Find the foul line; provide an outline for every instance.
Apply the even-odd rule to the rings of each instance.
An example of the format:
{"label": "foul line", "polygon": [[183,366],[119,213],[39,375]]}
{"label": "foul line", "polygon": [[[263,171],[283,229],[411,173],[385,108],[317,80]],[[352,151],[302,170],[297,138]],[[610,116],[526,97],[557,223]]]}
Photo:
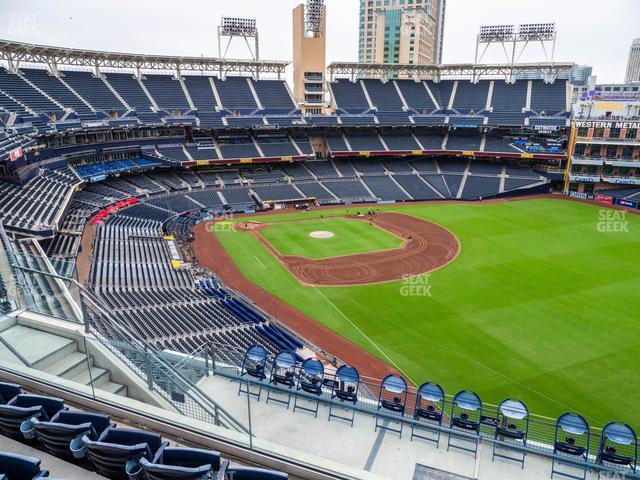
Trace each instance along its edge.
{"label": "foul line", "polygon": [[267,269],[266,268],[262,261],[256,256],[253,257],[256,259],[256,260],[260,265],[263,269]]}
{"label": "foul line", "polygon": [[313,286],[314,290],[329,304],[352,326],[377,350],[400,372],[407,378],[414,383],[412,379],[404,372],[402,370],[391,357],[390,357],[368,336],[350,319],[330,300],[315,286]]}

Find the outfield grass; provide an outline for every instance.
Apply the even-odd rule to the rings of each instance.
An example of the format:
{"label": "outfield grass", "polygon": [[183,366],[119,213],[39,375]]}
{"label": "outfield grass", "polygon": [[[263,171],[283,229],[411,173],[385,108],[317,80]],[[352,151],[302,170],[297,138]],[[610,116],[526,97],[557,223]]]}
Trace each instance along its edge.
{"label": "outfield grass", "polygon": [[[567,410],[576,410],[587,416],[594,426],[618,418],[640,428],[638,415],[640,348],[640,217],[627,215],[629,233],[599,232],[600,206],[557,199],[539,199],[488,204],[446,204],[391,206],[381,208],[399,211],[439,223],[454,232],[461,241],[461,253],[452,263],[428,276],[431,296],[404,296],[401,282],[351,287],[304,287],[252,235],[243,232],[218,234],[221,241],[248,278],[398,368],[416,384],[429,380],[441,383],[449,394],[463,388],[477,391],[484,401],[495,403],[510,395],[524,399],[532,412],[554,417]],[[267,216],[270,223],[302,218],[300,213]],[[306,218],[328,212],[305,212]]]}
{"label": "outfield grass", "polygon": [[[291,222],[282,222],[269,225],[259,232],[283,255],[296,255],[316,259],[347,255],[379,250],[397,248],[401,246],[403,242],[400,238],[364,220],[341,217],[337,218],[328,218]],[[334,233],[334,237],[321,239],[309,237],[309,234],[315,231],[329,231]]]}

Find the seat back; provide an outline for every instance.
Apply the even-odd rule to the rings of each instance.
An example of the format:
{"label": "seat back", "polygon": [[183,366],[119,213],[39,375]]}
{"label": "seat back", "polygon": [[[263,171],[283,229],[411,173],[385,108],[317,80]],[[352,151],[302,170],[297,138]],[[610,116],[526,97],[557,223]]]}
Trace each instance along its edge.
{"label": "seat back", "polygon": [[46,417],[46,413],[40,406],[24,407],[18,407],[10,404],[8,405],[0,405],[0,431],[4,435],[22,440],[23,438],[20,431],[20,427],[23,422],[33,417],[37,417],[39,418]]}
{"label": "seat back", "polygon": [[197,480],[202,478],[209,474],[212,469],[210,464],[202,465],[198,467],[188,467],[168,465],[150,463],[150,462],[143,458],[140,463],[144,476],[148,480]]}
{"label": "seat back", "polygon": [[79,437],[85,436],[90,440],[97,440],[102,433],[111,425],[109,417],[102,414],[78,412],[62,411],[55,415],[53,419],[49,422],[37,422],[35,425],[37,438],[43,445],[47,451],[59,457],[68,458],[72,457],[70,446],[71,441]]}
{"label": "seat back", "polygon": [[88,441],[86,445],[87,456],[99,474],[115,480],[127,479],[125,468],[128,461],[144,458],[152,462],[156,462],[156,455],[160,453],[163,446],[161,438],[158,434],[132,429],[110,428],[103,432],[98,441]]}
{"label": "seat back", "polygon": [[43,410],[46,416],[39,419],[42,420],[47,421],[54,417],[57,413],[66,408],[63,400],[58,398],[38,395],[26,394],[18,394],[9,404],[20,407],[25,407],[40,406]]}
{"label": "seat back", "polygon": [[7,452],[0,452],[0,475],[4,474],[11,480],[30,480],[36,478],[48,476],[48,472],[40,470],[40,460],[35,458]]}
{"label": "seat back", "polygon": [[198,449],[188,448],[166,447],[163,451],[159,461],[164,465],[172,465],[193,468],[205,465],[211,465],[212,470],[218,470],[220,465],[220,452]]}
{"label": "seat back", "polygon": [[20,385],[4,382],[0,382],[0,404],[5,404],[12,400],[15,397],[21,393],[21,389]]}

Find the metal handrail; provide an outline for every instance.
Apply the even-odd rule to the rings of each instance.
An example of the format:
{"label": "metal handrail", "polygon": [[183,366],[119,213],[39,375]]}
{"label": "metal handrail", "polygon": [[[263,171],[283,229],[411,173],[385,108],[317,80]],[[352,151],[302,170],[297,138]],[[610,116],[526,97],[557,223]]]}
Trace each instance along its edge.
{"label": "metal handrail", "polygon": [[[157,353],[154,347],[143,340],[138,338],[130,331],[118,322],[114,320],[111,314],[91,292],[76,280],[48,272],[44,272],[12,263],[12,267],[24,271],[41,274],[61,280],[68,281],[78,287],[81,297],[84,301],[81,306],[83,311],[85,333],[91,332],[98,341],[114,353],[114,346],[109,343],[109,334],[99,331],[98,326],[91,322],[91,316],[87,314],[87,303],[107,321],[111,329],[121,336],[132,349],[138,352],[142,352],[169,377],[172,382],[178,383],[201,408],[209,413],[218,421],[223,420],[227,427],[245,433],[249,433],[247,427],[234,417],[230,413],[201,390],[189,379]],[[146,378],[152,388],[153,384],[150,378]]]}
{"label": "metal handrail", "polygon": [[[176,380],[184,386],[187,393],[205,410],[213,410],[215,419],[223,418],[227,423],[229,428],[248,434],[249,430],[238,420],[234,417],[225,409],[206,394],[196,385],[186,377],[169,362],[164,359],[156,352],[155,348],[142,339],[137,338],[124,326],[113,320],[110,313],[105,310],[97,299],[86,289],[78,283],[74,281],[80,288],[81,293],[87,298],[100,313],[102,317],[107,319],[110,327],[115,330],[140,352],[144,352],[152,360],[163,369],[171,373],[171,380],[175,382]],[[98,327],[91,328],[91,317],[87,314],[85,324],[87,331],[91,331],[104,335],[104,332],[97,331]],[[112,350],[112,346],[96,335],[96,338]]]}

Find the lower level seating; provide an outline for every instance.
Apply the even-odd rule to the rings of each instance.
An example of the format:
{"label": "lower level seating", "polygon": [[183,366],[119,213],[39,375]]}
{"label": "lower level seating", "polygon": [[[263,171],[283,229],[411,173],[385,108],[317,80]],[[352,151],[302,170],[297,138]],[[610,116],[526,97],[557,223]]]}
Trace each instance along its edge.
{"label": "lower level seating", "polygon": [[411,195],[414,200],[437,200],[443,198],[418,176],[410,174],[408,175],[397,175],[393,178]]}

